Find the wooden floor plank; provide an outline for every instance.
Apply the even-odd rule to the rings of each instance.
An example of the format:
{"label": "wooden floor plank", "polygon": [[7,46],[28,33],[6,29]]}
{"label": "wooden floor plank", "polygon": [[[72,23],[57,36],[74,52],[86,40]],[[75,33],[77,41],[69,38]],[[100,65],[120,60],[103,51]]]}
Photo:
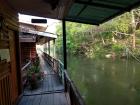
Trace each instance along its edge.
{"label": "wooden floor plank", "polygon": [[42,95],[41,98],[42,96],[40,103],[40,105],[48,105],[48,95]]}
{"label": "wooden floor plank", "polygon": [[66,98],[64,91],[63,93],[59,93],[45,94],[38,95],[28,96],[23,96],[23,97],[18,105],[69,105]]}
{"label": "wooden floor plank", "polygon": [[40,105],[41,100],[42,96],[40,95],[35,95],[34,98],[33,105]]}
{"label": "wooden floor plank", "polygon": [[[46,70],[47,74],[45,78],[43,79],[45,80],[42,80],[40,85],[39,88],[38,88],[34,90],[30,90],[30,87],[29,86],[25,88],[24,92],[23,97],[19,103],[18,105],[70,105],[67,102],[67,101],[64,91],[64,87],[59,78],[57,74],[54,73],[48,65],[49,64],[45,64],[45,61],[40,61],[44,63],[40,65],[44,67],[40,67],[44,69],[42,70]],[[60,91],[60,93],[56,93],[59,89]]]}
{"label": "wooden floor plank", "polygon": [[26,105],[33,105],[34,97],[35,96],[28,96],[28,103],[27,101]]}
{"label": "wooden floor plank", "polygon": [[23,97],[20,101],[18,105],[23,105],[27,102],[28,98],[27,100],[28,97]]}
{"label": "wooden floor plank", "polygon": [[54,105],[68,105],[65,95],[65,93],[54,93]]}
{"label": "wooden floor plank", "polygon": [[30,90],[30,88],[28,87],[24,90],[24,94],[37,94],[49,91],[51,91],[64,90],[64,86],[63,85],[59,80],[59,77],[58,79],[56,75],[49,75],[46,77],[47,78],[43,80],[38,88],[34,90]]}
{"label": "wooden floor plank", "polygon": [[20,105],[29,105],[29,97],[28,96],[24,96],[21,100],[19,104]]}

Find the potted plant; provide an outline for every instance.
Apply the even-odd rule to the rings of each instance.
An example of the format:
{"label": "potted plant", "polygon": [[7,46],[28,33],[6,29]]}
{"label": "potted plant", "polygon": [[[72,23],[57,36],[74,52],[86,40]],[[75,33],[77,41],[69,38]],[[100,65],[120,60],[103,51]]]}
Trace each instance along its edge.
{"label": "potted plant", "polygon": [[44,73],[41,71],[40,70],[39,61],[37,60],[35,61],[33,61],[33,63],[31,67],[29,69],[27,75],[29,84],[31,89],[35,89],[39,87],[39,86],[40,81],[44,78]]}

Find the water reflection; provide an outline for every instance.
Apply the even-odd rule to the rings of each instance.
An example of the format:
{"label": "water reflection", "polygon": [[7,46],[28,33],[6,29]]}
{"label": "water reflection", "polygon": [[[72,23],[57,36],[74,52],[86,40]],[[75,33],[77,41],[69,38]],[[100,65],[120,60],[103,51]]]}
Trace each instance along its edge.
{"label": "water reflection", "polygon": [[113,60],[103,59],[98,59],[94,60],[81,57],[75,57],[71,56],[69,57],[68,58],[68,69],[70,76],[74,81],[81,93],[85,100],[87,104],[88,105],[140,105],[140,74],[139,63],[134,61],[119,60],[111,61]]}

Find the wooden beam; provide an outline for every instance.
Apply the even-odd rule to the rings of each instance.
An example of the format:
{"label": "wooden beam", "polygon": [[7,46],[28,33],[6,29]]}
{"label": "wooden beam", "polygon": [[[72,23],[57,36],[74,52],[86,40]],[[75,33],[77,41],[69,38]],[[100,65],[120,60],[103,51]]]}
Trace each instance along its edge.
{"label": "wooden beam", "polygon": [[[66,21],[79,23],[86,24],[95,25],[99,25],[99,21],[98,23],[95,19],[95,22],[93,19],[91,24],[91,22],[88,22],[83,19],[83,20],[80,18],[75,19],[75,17],[73,18],[72,16],[71,18],[67,18],[65,19]],[[77,19],[78,19],[78,20],[77,21]]]}
{"label": "wooden beam", "polygon": [[17,69],[17,75],[18,81],[17,79],[18,83],[18,95],[21,95],[23,91],[22,81],[21,74],[21,54],[20,56],[21,52],[19,38],[19,32],[18,31],[14,31],[15,35],[15,38],[16,42],[15,40],[16,52],[16,57],[17,65],[16,63]]}
{"label": "wooden beam", "polygon": [[81,4],[89,6],[92,6],[104,8],[117,10],[121,10],[125,8],[120,6],[109,5],[101,3],[92,2],[88,2],[76,0],[75,3]]}
{"label": "wooden beam", "polygon": [[65,71],[67,68],[67,53],[66,49],[67,51],[66,44],[66,21],[64,20],[62,20],[62,24],[63,36],[63,52],[64,66]]}
{"label": "wooden beam", "polygon": [[104,19],[100,24],[101,24],[110,20],[117,16],[118,16],[126,12],[131,12],[129,11],[139,6],[140,5],[140,1],[138,1],[136,2],[132,5],[127,7],[126,8],[119,11],[113,15],[110,16]]}
{"label": "wooden beam", "polygon": [[50,39],[48,42],[48,52],[50,56]]}
{"label": "wooden beam", "polygon": [[56,53],[55,46],[55,38],[53,41],[53,57],[55,58],[56,57],[55,54]]}
{"label": "wooden beam", "polygon": [[31,37],[30,38],[28,37],[29,38],[24,38],[20,37],[19,41],[22,42],[36,42],[36,39]]}
{"label": "wooden beam", "polygon": [[[86,9],[88,5],[86,4],[82,4],[84,5],[82,9],[81,9],[77,15],[77,17]],[[89,1],[85,3],[89,3],[93,0],[88,0]]]}

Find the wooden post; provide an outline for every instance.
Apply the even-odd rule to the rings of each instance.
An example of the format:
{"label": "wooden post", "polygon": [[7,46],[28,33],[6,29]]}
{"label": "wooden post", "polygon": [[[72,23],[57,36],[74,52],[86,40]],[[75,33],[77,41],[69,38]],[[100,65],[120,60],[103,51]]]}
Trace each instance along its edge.
{"label": "wooden post", "polygon": [[22,94],[23,90],[22,82],[21,71],[21,52],[19,38],[19,32],[15,31],[15,38],[16,42],[15,40],[16,50],[16,56],[17,66],[16,64],[17,68],[17,72],[18,84],[18,95]]}
{"label": "wooden post", "polygon": [[62,24],[63,34],[63,52],[64,66],[65,71],[67,68],[67,53],[66,49],[67,51],[66,46],[66,25],[65,20],[62,20]]}
{"label": "wooden post", "polygon": [[48,49],[49,53],[48,53],[50,56],[50,39],[48,42]]}
{"label": "wooden post", "polygon": [[56,57],[55,54],[56,53],[55,50],[55,38],[53,41],[53,57],[55,58]]}
{"label": "wooden post", "polygon": [[30,61],[32,59],[31,48],[29,49],[30,53]]}
{"label": "wooden post", "polygon": [[46,52],[48,55],[48,40],[45,44],[44,49],[45,47],[44,52]]}
{"label": "wooden post", "polygon": [[46,42],[47,46],[46,44],[47,48],[47,54],[49,54],[49,46],[48,48],[49,39],[47,39],[47,44]]}

